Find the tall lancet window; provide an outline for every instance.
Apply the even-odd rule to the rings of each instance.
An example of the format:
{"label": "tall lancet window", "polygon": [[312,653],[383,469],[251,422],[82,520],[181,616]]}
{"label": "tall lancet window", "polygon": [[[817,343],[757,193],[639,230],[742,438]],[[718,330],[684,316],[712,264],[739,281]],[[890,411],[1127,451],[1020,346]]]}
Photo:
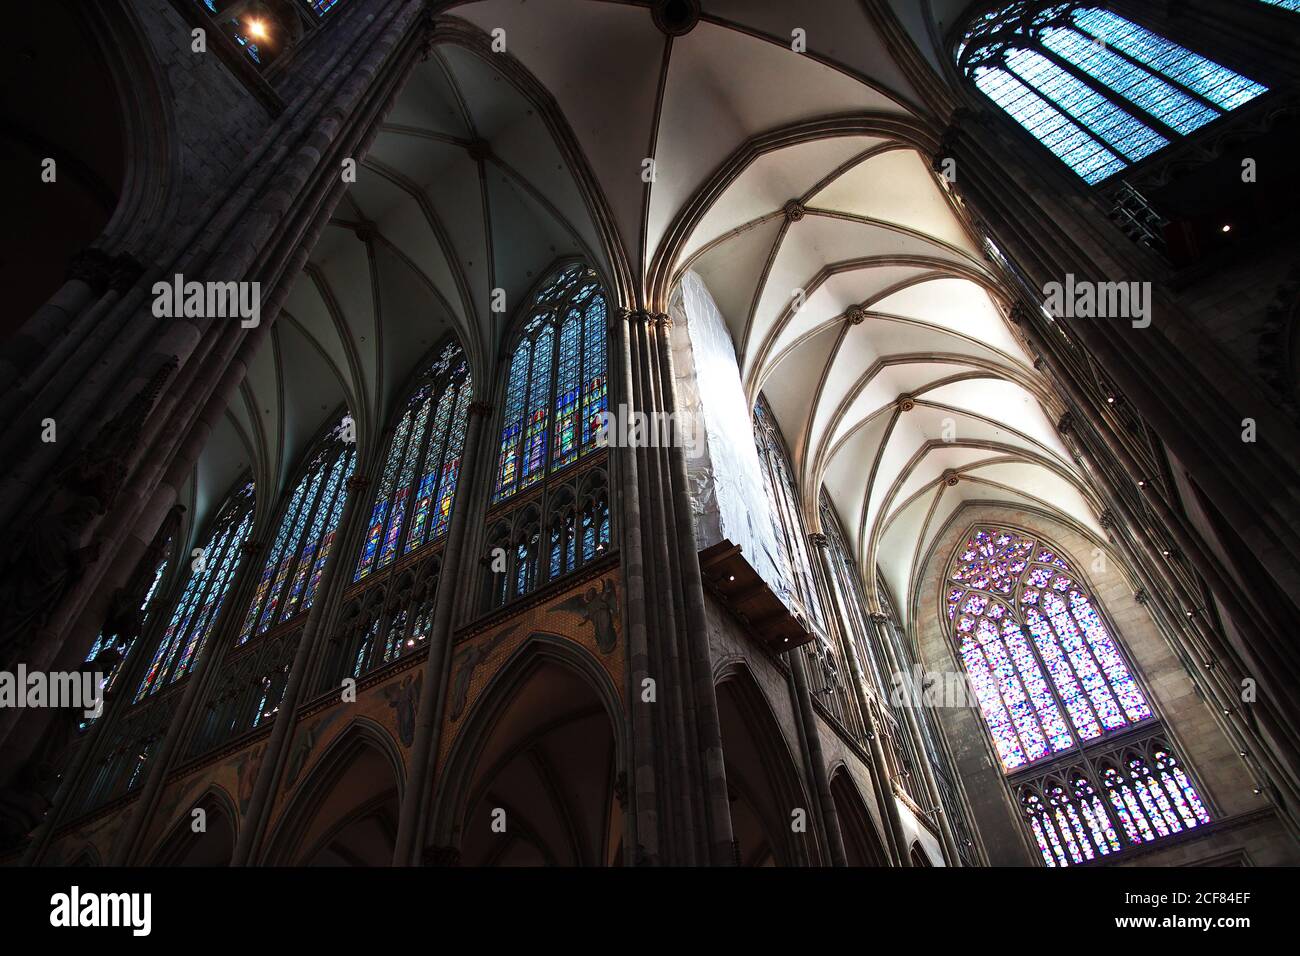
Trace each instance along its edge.
{"label": "tall lancet window", "polygon": [[561,266],[543,281],[524,307],[509,356],[489,517],[485,605],[496,608],[605,555],[612,541],[607,472],[599,455],[602,415],[608,405],[607,362],[607,301],[594,270],[582,262]]}
{"label": "tall lancet window", "polygon": [[254,500],[254,484],[245,480],[231,494],[218,513],[204,544],[189,557],[189,575],[171,619],[135,696],[137,701],[187,674],[210,635],[231,585],[239,560],[241,549],[251,528]]}
{"label": "tall lancet window", "polygon": [[334,545],[337,527],[347,497],[347,486],[355,465],[354,424],[346,414],[330,430],[311,453],[289,497],[242,625],[238,640],[240,645],[278,624],[287,622],[313,605],[325,565]]}
{"label": "tall lancet window", "polygon": [[[134,646],[135,636],[129,636],[123,642],[122,635],[106,628],[100,632],[85,659],[86,664],[93,664],[110,650],[115,651],[115,658],[105,679],[105,689],[113,689],[127,657]],[[151,580],[140,606],[139,629],[143,630],[150,618],[151,606],[170,565],[174,541],[169,538],[163,549],[163,554],[154,567]]]}
{"label": "tall lancet window", "polygon": [[606,336],[607,308],[595,271],[577,262],[558,271],[544,282],[533,298],[510,361],[492,502],[496,503],[539,483],[548,472],[556,472],[596,449],[601,414],[607,406]]}
{"label": "tall lancet window", "polygon": [[795,482],[779,429],[765,402],[761,398],[754,408],[754,428],[770,511],[777,524],[777,533],[782,545],[781,554],[787,573],[787,579],[795,590],[791,596],[809,624],[825,635],[825,622]]}
{"label": "tall lancet window", "polygon": [[397,558],[441,539],[447,531],[461,466],[466,427],[473,388],[468,364],[460,345],[450,341],[438,351],[438,357],[418,376],[411,394],[398,417],[372,505],[354,580],[358,580],[393,563]]}
{"label": "tall lancet window", "polygon": [[1014,530],[980,527],[956,552],[946,588],[946,605],[956,649],[1017,802],[1047,866],[1066,866],[1100,860],[1129,848],[1210,823],[1209,810],[1169,744],[1158,719],[1120,645],[1072,562],[1048,544]]}
{"label": "tall lancet window", "polygon": [[1268,91],[1266,87],[1118,15],[1089,3],[1018,0],[1000,4],[972,22],[956,52],[960,69],[985,94],[1090,184],[1098,183]]}

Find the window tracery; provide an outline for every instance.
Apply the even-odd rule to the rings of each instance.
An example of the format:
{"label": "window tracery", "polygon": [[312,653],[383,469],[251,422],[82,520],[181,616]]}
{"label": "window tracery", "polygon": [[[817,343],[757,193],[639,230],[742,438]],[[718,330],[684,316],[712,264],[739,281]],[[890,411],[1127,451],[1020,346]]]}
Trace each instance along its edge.
{"label": "window tracery", "polygon": [[960,658],[1005,773],[1014,777],[1016,798],[1046,865],[1052,866],[1084,863],[1210,822],[1205,803],[1171,749],[1150,703],[1088,590],[1064,556],[1044,542],[1010,529],[978,528],[955,555],[945,594],[945,605]]}
{"label": "window tracery", "polygon": [[1088,3],[1017,0],[988,11],[971,24],[956,52],[960,69],[987,96],[1088,183],[1096,184],[1267,92],[1267,87],[1114,13]]}

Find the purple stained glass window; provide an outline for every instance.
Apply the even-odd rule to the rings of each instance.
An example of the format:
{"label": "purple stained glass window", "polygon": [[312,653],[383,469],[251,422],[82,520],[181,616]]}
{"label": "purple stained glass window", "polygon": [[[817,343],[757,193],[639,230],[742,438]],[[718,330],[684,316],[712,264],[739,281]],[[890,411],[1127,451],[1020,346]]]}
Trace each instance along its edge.
{"label": "purple stained glass window", "polygon": [[[1209,811],[1188,774],[1164,739],[1150,704],[1087,589],[1062,553],[1018,531],[978,527],[956,552],[943,597],[959,653],[979,709],[1005,772],[1015,780],[1015,793],[1034,842],[1047,866],[1073,866],[1100,860],[1130,847],[1185,831],[1210,821]],[[1134,729],[1144,727],[1145,739],[1114,752],[1103,749],[1131,739]],[[1025,781],[1035,766],[1040,777]]]}
{"label": "purple stained glass window", "polygon": [[[998,708],[989,694],[976,694],[1007,772],[1048,756],[1150,720],[1154,714],[1085,588],[1055,550],[1015,531],[981,527],[967,540],[955,559],[944,599],[965,659],[967,635],[974,634],[982,647],[995,631],[1004,643],[1006,659],[1016,664],[1004,674],[1018,676],[1020,686],[1006,680],[996,684]],[[1003,717],[1021,700],[1022,690],[1033,702],[1034,721],[1027,716],[1010,723]],[[971,676],[976,685],[984,678],[981,670]],[[1050,743],[1046,749],[1038,743],[1041,737]],[[999,653],[995,647],[985,657]]]}

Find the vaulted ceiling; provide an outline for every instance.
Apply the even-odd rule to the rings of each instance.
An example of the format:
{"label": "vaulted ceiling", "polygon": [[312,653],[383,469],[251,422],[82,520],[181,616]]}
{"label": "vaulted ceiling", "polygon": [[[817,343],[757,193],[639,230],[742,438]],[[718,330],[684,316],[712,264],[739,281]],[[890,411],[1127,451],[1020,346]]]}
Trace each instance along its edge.
{"label": "vaulted ceiling", "polygon": [[[1056,513],[1095,530],[1095,506],[1042,406],[1052,398],[1003,317],[986,249],[927,160],[943,123],[914,80],[927,61],[938,75],[942,41],[967,0],[892,0],[888,3],[704,0],[700,21],[681,36],[659,28],[648,4],[610,0],[483,0],[444,4],[435,43],[392,109],[229,414],[223,454],[241,449],[266,485],[283,484],[332,410],[346,403],[370,444],[423,356],[450,331],[467,345],[478,381],[496,377],[504,328],[531,287],[562,257],[582,256],[597,266],[618,302],[662,311],[675,281],[689,268],[702,275],[729,324],[748,395],[766,394],[790,447],[812,523],[819,487],[828,489],[864,568],[880,564],[897,595],[907,595],[930,541],[965,501],[1011,502]],[[199,483],[225,491],[233,468],[204,458]],[[921,54],[909,60],[896,52],[906,35]],[[505,290],[505,312],[491,309],[496,289]],[[806,40],[806,52],[790,49],[796,29]],[[874,9],[894,10],[895,22],[882,21]]]}

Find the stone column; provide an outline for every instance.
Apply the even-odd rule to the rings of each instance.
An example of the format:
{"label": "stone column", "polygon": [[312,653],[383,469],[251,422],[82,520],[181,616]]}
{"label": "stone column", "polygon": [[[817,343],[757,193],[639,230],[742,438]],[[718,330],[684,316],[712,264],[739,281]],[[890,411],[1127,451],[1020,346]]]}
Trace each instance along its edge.
{"label": "stone column", "polygon": [[325,611],[337,589],[346,584],[346,571],[355,555],[342,546],[349,538],[348,532],[364,509],[368,480],[354,473],[348,484],[348,496],[339,521],[336,539],[341,546],[332,549],[325,562],[318,595],[309,612],[298,642],[288,678],[259,768],[249,804],[240,823],[238,838],[232,856],[231,866],[243,866],[255,862],[274,801],[297,720],[297,711],[307,696],[307,676],[317,656],[317,648],[321,644]]}
{"label": "stone column", "polygon": [[[955,865],[960,859],[956,837],[953,833],[941,800],[939,788],[929,763],[929,754],[925,746],[924,730],[916,717],[915,708],[925,706],[922,701],[908,700],[902,708],[906,726],[903,730],[910,735],[916,749],[923,779],[929,798],[933,801],[939,825],[941,842],[950,865]],[[891,668],[896,674],[903,674],[911,662],[898,658],[892,636],[884,631],[893,629],[894,623],[885,614],[874,613],[869,617],[877,630],[876,639],[882,642],[889,660]]]}
{"label": "stone column", "polygon": [[[832,606],[835,611],[835,623],[842,637],[841,646],[845,648],[853,680],[853,686],[871,756],[870,773],[874,796],[883,819],[886,848],[891,857],[890,864],[907,859],[908,854],[897,806],[887,774],[888,766],[879,736],[875,729],[875,717],[873,713],[873,697],[854,642],[849,636],[851,618],[842,604],[839,589],[833,584],[837,580],[828,550],[830,542],[824,533],[818,532],[809,536],[822,568]],[[869,640],[872,635],[863,635],[863,640]],[[861,615],[868,616],[864,607]]]}
{"label": "stone column", "polygon": [[167,733],[151,758],[144,785],[113,844],[109,866],[127,866],[135,862],[168,775],[182,755],[192,716],[202,700],[216,668],[212,662],[221,660],[242,616],[237,598],[257,571],[259,549],[256,545],[249,547],[246,542],[241,548],[241,557],[221,607],[212,623],[209,635],[186,676],[184,690],[168,725]]}
{"label": "stone column", "polygon": [[817,717],[812,703],[807,681],[805,654],[801,647],[786,655],[795,691],[796,712],[800,725],[812,781],[819,807],[822,826],[832,865],[839,867],[848,866],[837,810],[831,794],[819,733]]}
{"label": "stone column", "polygon": [[[732,827],[724,757],[703,586],[683,442],[675,426],[668,454],[671,467],[671,509],[674,517],[686,614],[686,634],[693,694],[698,726],[698,748],[702,757],[707,805],[707,820],[710,861],[715,865],[730,865],[734,860]],[[679,405],[676,395],[676,378],[670,339],[672,324],[670,317],[661,314],[655,317],[665,410],[675,423]]]}
{"label": "stone column", "polygon": [[[647,608],[637,450],[620,447],[610,452],[618,456],[618,476],[621,493],[619,507],[620,560],[625,594],[623,619],[628,645],[631,757],[632,839],[628,841],[635,861],[655,862],[660,859],[659,806],[655,722],[652,716],[653,704],[643,701],[642,692],[652,674],[647,634]],[[617,354],[621,406],[617,411],[620,417],[634,409],[630,317],[627,311],[621,309],[610,325]]]}
{"label": "stone column", "polygon": [[[346,188],[337,172],[339,155],[359,155],[419,53],[419,0],[372,2],[376,14],[366,19],[346,14],[337,25],[340,51],[313,65],[316,82],[282,117],[224,202],[215,201],[210,215],[163,268],[197,276],[264,281],[262,323],[247,331],[222,320],[173,319],[160,339],[146,298],[152,273],[135,285],[42,385],[23,415],[55,415],[61,431],[77,436],[102,432],[105,420],[144,379],[158,372],[162,347],[172,348],[179,365],[153,411],[136,430],[136,442],[121,462],[126,493],[101,502],[104,517],[94,516],[81,535],[100,541],[101,555],[51,607],[46,628],[28,660],[29,666],[45,668],[109,570],[127,530],[148,517],[158,522],[171,502],[158,499],[159,482],[186,445],[198,420],[241,356],[241,348],[265,334],[319,229]],[[26,442],[26,451],[5,477],[0,506],[6,519],[40,513],[45,505],[30,494],[57,465],[55,458],[66,446]],[[27,417],[13,427],[23,434]]]}
{"label": "stone column", "polygon": [[476,572],[479,564],[463,556],[469,525],[475,512],[473,504],[484,496],[479,493],[491,479],[491,456],[480,453],[480,446],[492,408],[484,402],[473,402],[470,406],[462,459],[462,471],[458,481],[429,635],[425,668],[410,758],[410,764],[399,815],[393,866],[415,866],[421,864],[427,809],[431,799],[441,718],[453,640],[453,615],[457,599],[457,577],[464,567]]}

